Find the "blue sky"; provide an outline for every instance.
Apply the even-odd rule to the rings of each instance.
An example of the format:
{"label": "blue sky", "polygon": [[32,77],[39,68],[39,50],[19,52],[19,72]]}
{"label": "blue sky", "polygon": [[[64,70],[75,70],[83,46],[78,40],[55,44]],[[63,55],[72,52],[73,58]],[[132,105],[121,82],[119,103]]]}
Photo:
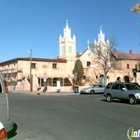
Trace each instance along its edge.
{"label": "blue sky", "polygon": [[44,58],[55,58],[59,55],[58,51],[59,45],[59,34],[63,35],[63,30],[66,25],[66,20],[68,20],[69,26],[72,31],[72,35],[75,33],[77,41],[77,52],[83,52],[87,47],[87,40],[89,40],[92,44],[96,38],[97,41],[98,34],[100,30],[100,26],[102,26],[102,30],[106,38],[110,38],[111,36],[115,36],[118,40],[116,49],[122,52],[129,52],[130,49],[132,49],[133,53],[140,53],[140,48],[139,44],[140,40],[140,14],[134,13],[129,10],[139,1],[137,0],[75,0],[0,0],[0,51],[1,53],[0,58],[0,62],[8,60],[19,57],[29,57],[29,54],[24,52],[27,50],[30,50],[31,47],[33,52],[33,57]]}

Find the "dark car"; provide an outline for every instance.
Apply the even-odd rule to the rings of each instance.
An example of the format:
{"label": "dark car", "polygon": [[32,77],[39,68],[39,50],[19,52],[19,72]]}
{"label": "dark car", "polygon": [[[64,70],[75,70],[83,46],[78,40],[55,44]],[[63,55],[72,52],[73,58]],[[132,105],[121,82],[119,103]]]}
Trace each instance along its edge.
{"label": "dark car", "polygon": [[116,82],[113,82],[109,83],[106,87],[104,91],[104,96],[105,96],[107,101],[110,102],[114,100],[112,99],[128,100],[130,104],[136,104],[138,100],[139,102],[140,100],[140,86],[138,84],[134,83],[117,82]]}

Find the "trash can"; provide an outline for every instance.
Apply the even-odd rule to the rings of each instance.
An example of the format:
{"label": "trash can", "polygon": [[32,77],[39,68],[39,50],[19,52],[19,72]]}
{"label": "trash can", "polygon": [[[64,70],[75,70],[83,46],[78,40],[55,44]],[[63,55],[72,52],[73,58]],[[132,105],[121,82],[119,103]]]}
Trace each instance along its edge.
{"label": "trash can", "polygon": [[78,85],[75,85],[74,89],[74,93],[79,93],[79,89]]}

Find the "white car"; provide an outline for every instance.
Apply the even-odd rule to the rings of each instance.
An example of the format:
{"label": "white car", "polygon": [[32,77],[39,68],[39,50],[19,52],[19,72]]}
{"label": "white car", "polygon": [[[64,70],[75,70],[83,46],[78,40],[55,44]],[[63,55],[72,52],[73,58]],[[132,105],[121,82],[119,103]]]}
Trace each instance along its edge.
{"label": "white car", "polygon": [[100,84],[95,84],[90,87],[81,89],[80,94],[85,93],[91,94],[98,93],[103,93],[105,88],[105,87]]}

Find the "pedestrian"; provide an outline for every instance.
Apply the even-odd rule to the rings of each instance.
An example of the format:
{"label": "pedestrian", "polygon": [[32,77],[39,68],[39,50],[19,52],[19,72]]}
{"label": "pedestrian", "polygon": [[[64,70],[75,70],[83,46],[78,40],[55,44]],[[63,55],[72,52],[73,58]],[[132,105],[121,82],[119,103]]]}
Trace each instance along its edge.
{"label": "pedestrian", "polygon": [[117,77],[116,82],[121,82],[121,78],[119,77]]}

